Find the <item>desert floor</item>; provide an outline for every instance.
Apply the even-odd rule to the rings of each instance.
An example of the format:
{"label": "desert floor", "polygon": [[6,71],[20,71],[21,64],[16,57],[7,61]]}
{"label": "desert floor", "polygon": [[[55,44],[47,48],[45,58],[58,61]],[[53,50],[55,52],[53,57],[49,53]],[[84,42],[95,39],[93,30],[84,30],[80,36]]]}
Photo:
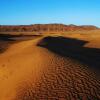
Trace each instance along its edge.
{"label": "desert floor", "polygon": [[1,49],[0,58],[0,100],[100,100],[100,46],[100,34],[82,34],[79,33],[75,34],[63,34],[57,35],[57,34],[38,36],[40,37],[32,37],[32,39],[21,38],[20,40],[18,37],[18,40],[14,41],[14,38],[10,37],[0,39],[0,46],[1,44],[0,51]]}

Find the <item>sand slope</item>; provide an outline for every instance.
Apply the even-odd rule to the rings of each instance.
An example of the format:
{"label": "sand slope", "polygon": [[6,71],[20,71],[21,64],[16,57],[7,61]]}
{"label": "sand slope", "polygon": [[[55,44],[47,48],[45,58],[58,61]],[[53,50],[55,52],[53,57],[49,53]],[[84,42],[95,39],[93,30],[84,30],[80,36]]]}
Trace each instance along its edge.
{"label": "sand slope", "polygon": [[79,61],[69,57],[64,57],[58,54],[53,52],[46,48],[37,45],[42,38],[38,38],[40,39],[31,40],[18,43],[13,45],[5,52],[0,55],[0,100],[99,100],[100,98],[100,82],[99,80],[88,66],[80,62]]}

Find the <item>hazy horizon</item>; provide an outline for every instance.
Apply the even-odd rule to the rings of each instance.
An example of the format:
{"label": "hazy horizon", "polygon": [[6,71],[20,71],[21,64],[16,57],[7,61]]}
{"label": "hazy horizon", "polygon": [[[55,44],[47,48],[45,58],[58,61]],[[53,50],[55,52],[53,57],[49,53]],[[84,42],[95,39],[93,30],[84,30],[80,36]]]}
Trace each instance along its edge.
{"label": "hazy horizon", "polygon": [[99,23],[100,17],[100,10],[99,3],[100,5],[100,0],[28,0],[30,1],[26,0],[1,0],[0,5],[1,12],[0,17],[0,25],[23,25],[40,24],[59,23],[69,25],[69,24],[80,25],[94,25],[98,27],[100,27],[100,21]]}

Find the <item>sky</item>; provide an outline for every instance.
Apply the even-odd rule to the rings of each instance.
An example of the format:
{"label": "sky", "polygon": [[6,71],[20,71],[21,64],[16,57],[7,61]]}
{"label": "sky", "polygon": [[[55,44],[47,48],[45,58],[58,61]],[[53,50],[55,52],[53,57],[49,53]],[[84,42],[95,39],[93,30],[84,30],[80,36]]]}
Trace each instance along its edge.
{"label": "sky", "polygon": [[0,25],[23,25],[36,24],[40,24],[57,23],[68,24],[85,25],[95,25],[99,27],[100,27],[100,0],[0,0]]}

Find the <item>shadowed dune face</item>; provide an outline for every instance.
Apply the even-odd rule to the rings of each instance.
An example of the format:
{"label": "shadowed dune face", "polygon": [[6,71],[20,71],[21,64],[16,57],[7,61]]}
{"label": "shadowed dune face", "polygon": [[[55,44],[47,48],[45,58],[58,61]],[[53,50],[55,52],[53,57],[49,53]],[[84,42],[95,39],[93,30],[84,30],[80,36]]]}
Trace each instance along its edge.
{"label": "shadowed dune face", "polygon": [[14,38],[13,40],[11,35],[4,34],[0,34],[0,53],[2,53],[8,48],[10,44],[14,43],[15,42]]}
{"label": "shadowed dune face", "polygon": [[49,50],[54,52],[58,54],[59,55],[66,57],[70,57],[80,61],[84,64],[91,66],[91,68],[98,70],[96,71],[100,70],[100,49],[95,48],[91,48],[85,47],[83,46],[88,43],[88,41],[80,40],[72,38],[66,38],[61,36],[55,37],[49,36],[47,37],[46,37],[38,43],[38,46],[40,46],[48,49]]}
{"label": "shadowed dune face", "polygon": [[80,48],[86,44],[87,43],[89,43],[87,41],[79,40],[70,38],[66,38],[61,36],[56,37],[48,36],[49,37],[45,37],[43,40],[42,39],[38,45],[49,49],[50,50],[60,53],[62,53],[67,52],[65,51],[70,49],[71,50],[72,49],[74,51],[79,50],[79,48]]}
{"label": "shadowed dune face", "polygon": [[6,51],[10,45],[14,44],[15,43],[23,41],[32,39],[38,37],[40,37],[40,35],[30,35],[32,36],[28,35],[16,35],[4,34],[0,34],[0,53],[2,53]]}

